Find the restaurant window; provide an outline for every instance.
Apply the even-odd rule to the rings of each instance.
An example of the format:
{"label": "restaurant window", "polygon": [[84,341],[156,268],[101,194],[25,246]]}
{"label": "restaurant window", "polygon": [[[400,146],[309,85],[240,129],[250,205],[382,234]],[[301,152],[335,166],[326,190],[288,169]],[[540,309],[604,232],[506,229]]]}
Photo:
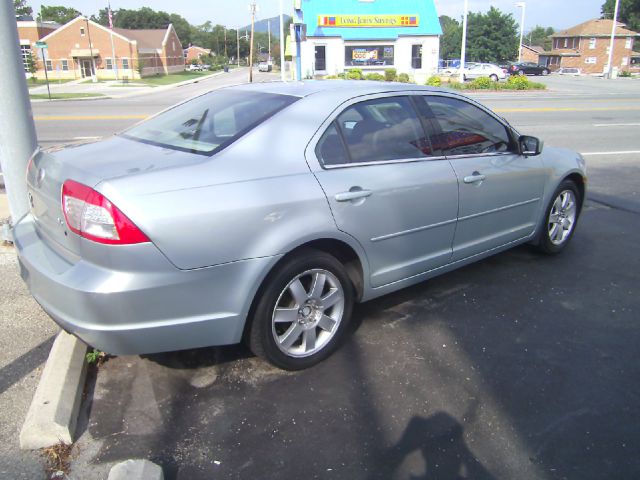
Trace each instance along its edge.
{"label": "restaurant window", "polygon": [[53,70],[52,61],[50,60],[46,60],[46,69],[47,71],[51,71]]}
{"label": "restaurant window", "polygon": [[625,43],[625,48],[628,49],[632,49],[633,40],[632,37],[627,37]]}
{"label": "restaurant window", "polygon": [[122,58],[122,66],[123,70],[128,70],[130,68],[129,65],[129,59],[127,58]]}
{"label": "restaurant window", "polygon": [[415,69],[422,69],[422,49],[423,49],[422,45],[412,45],[412,68]]}
{"label": "restaurant window", "polygon": [[85,29],[86,28],[82,27],[80,29],[80,36],[83,37],[85,36]]}
{"label": "restaurant window", "polygon": [[68,60],[64,59],[62,60],[61,61],[61,67],[62,71],[68,71],[69,69],[68,64]]}
{"label": "restaurant window", "polygon": [[596,47],[597,39],[595,37],[591,37],[589,41],[589,49],[595,49]]}
{"label": "restaurant window", "polygon": [[111,58],[106,58],[105,61],[105,69],[110,70],[114,69],[113,68],[113,63]]}
{"label": "restaurant window", "polygon": [[345,66],[351,67],[374,66],[394,66],[394,46],[388,45],[375,46],[367,45],[365,46],[345,46]]}

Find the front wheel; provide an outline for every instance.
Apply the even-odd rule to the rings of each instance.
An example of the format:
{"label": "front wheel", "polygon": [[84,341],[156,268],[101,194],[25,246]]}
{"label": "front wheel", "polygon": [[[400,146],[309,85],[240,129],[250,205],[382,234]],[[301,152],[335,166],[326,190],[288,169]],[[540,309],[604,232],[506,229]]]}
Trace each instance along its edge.
{"label": "front wheel", "polygon": [[490,77],[491,80],[495,82],[497,82],[499,79],[497,75],[496,74],[492,74]]}
{"label": "front wheel", "polygon": [[518,73],[519,76],[524,76],[525,74],[526,73],[522,70],[521,69]]}
{"label": "front wheel", "polygon": [[543,70],[542,71],[542,75],[545,76],[549,75],[550,71],[546,69],[545,69]]}
{"label": "front wheel", "polygon": [[310,367],[327,358],[338,348],[349,323],[354,301],[354,291],[352,283],[344,267],[335,257],[323,252],[309,249],[294,255],[284,261],[267,280],[254,312],[249,337],[250,348],[254,353],[280,368],[288,370],[298,370]]}
{"label": "front wheel", "polygon": [[554,193],[552,200],[545,213],[545,218],[542,230],[540,232],[537,246],[542,252],[550,254],[556,254],[563,250],[569,242],[573,236],[580,212],[582,199],[578,190],[574,182],[570,180],[566,180],[559,185]]}

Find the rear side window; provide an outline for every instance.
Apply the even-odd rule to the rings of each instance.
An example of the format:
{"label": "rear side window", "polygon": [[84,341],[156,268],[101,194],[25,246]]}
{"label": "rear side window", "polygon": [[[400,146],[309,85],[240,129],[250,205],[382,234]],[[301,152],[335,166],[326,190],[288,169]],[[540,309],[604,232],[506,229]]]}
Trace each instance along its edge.
{"label": "rear side window", "polygon": [[337,165],[349,163],[349,159],[339,134],[333,122],[330,127],[325,132],[316,146],[316,155],[323,165]]}
{"label": "rear side window", "polygon": [[511,146],[511,140],[504,125],[490,115],[479,108],[462,100],[446,97],[425,97],[432,112],[441,129],[441,133],[431,136],[434,149],[442,151],[446,156],[504,152],[510,151]]}
{"label": "rear side window", "polygon": [[429,142],[425,135],[424,130],[411,102],[407,97],[391,97],[362,102],[352,105],[339,115],[336,121],[347,147],[351,162],[371,162],[402,159],[422,158],[431,155],[431,150]]}
{"label": "rear side window", "polygon": [[169,110],[126,131],[123,135],[130,139],[163,147],[193,153],[210,155],[219,151],[279,111],[296,101],[297,97],[267,93],[218,90],[194,99]]}

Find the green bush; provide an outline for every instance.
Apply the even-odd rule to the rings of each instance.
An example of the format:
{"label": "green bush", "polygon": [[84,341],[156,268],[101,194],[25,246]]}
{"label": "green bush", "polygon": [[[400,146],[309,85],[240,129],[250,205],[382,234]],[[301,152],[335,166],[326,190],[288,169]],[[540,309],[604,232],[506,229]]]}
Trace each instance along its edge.
{"label": "green bush", "polygon": [[442,84],[441,78],[438,76],[434,75],[430,77],[429,77],[426,83],[427,86],[440,87]]}
{"label": "green bush", "polygon": [[343,79],[342,80],[346,79],[346,73],[342,72],[343,73],[339,73],[335,76],[339,79]]}
{"label": "green bush", "polygon": [[390,69],[385,69],[384,73],[385,81],[390,82],[396,81],[397,77],[397,73],[396,69],[392,68],[388,68]]}
{"label": "green bush", "polygon": [[410,82],[410,78],[408,74],[404,73],[400,73],[398,76],[398,81],[402,83],[408,83]]}
{"label": "green bush", "polygon": [[326,75],[328,76],[324,76],[325,81],[326,80],[330,80],[341,79],[338,75]]}
{"label": "green bush", "polygon": [[471,88],[475,89],[484,90],[492,89],[494,85],[493,86],[494,82],[488,77],[481,77],[474,79],[471,83]]}
{"label": "green bush", "polygon": [[352,80],[362,80],[363,78],[363,74],[361,69],[352,69],[347,72],[346,77],[347,79]]}
{"label": "green bush", "polygon": [[511,89],[522,90],[526,90],[530,89],[530,83],[529,79],[525,76],[519,75],[513,75],[508,78],[507,83]]}
{"label": "green bush", "polygon": [[632,75],[630,71],[623,71],[619,73],[619,77],[627,78],[632,77]]}
{"label": "green bush", "polygon": [[370,73],[366,75],[365,75],[364,79],[366,80],[375,81],[384,81],[385,79],[386,78],[382,75],[378,73]]}

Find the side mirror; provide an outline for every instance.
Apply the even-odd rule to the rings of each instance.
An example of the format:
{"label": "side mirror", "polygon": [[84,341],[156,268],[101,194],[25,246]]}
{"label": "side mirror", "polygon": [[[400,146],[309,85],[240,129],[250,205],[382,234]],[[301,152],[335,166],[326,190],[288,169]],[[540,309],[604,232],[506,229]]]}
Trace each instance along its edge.
{"label": "side mirror", "polygon": [[525,135],[519,137],[518,141],[520,153],[521,155],[530,156],[536,156],[541,154],[543,149],[544,142],[536,137],[530,136],[523,136]]}

